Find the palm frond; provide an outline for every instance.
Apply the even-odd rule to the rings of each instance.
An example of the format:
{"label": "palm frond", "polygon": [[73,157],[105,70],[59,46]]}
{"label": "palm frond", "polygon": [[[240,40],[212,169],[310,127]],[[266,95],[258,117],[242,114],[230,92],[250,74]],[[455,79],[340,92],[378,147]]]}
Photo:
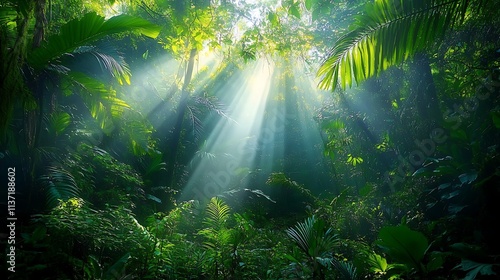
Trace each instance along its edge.
{"label": "palm frond", "polygon": [[356,268],[352,265],[353,264],[348,262],[340,261],[332,257],[331,262],[332,264],[335,268],[339,275],[338,279],[345,280],[354,280],[359,279],[358,274],[357,276]]}
{"label": "palm frond", "polygon": [[57,136],[62,134],[72,122],[71,117],[71,115],[66,112],[62,111],[56,111],[49,115],[48,125],[49,131],[53,133],[53,134]]}
{"label": "palm frond", "polygon": [[365,6],[365,12],[357,17],[351,27],[351,31],[341,37],[337,40],[333,49],[318,70],[317,74],[321,79],[319,88],[335,90],[339,83],[342,88],[350,87],[354,82],[357,84],[409,58],[416,53],[423,50],[434,42],[448,30],[463,21],[471,1],[467,0],[421,0],[415,1],[393,0],[377,0]]}
{"label": "palm frond", "polygon": [[59,33],[49,37],[46,43],[32,52],[28,58],[29,64],[35,68],[41,69],[51,64],[59,64],[58,61],[64,54],[70,53],[79,47],[90,43],[109,35],[130,31],[136,31],[143,35],[154,38],[159,34],[161,27],[153,24],[143,19],[123,14],[118,16],[113,17],[107,20],[103,17],[93,12],[85,14],[81,19],[76,19],[69,22],[62,26]]}
{"label": "palm frond", "polygon": [[229,120],[234,120],[229,117],[226,112],[221,103],[216,100],[211,99],[213,98],[202,96],[198,96],[194,98],[195,103],[202,105],[212,112],[216,113],[220,116],[225,118]]}
{"label": "palm frond", "polygon": [[46,206],[50,209],[57,206],[59,200],[65,200],[70,198],[79,197],[80,191],[74,178],[70,172],[61,167],[57,166],[49,166],[45,174],[40,176],[39,180],[45,192],[46,196]]}
{"label": "palm frond", "polygon": [[130,107],[125,101],[117,97],[115,91],[109,88],[102,82],[96,79],[90,77],[82,73],[70,72],[68,76],[70,83],[80,88],[84,92],[80,92],[80,95],[89,109],[92,116],[98,123],[101,129],[106,133],[110,133],[114,126],[113,119],[122,116],[124,110]]}
{"label": "palm frond", "polygon": [[192,126],[193,135],[196,142],[197,141],[198,141],[203,131],[203,125],[201,121],[198,116],[201,114],[198,108],[191,106],[187,106],[189,120]]}
{"label": "palm frond", "polygon": [[323,257],[331,251],[338,243],[338,239],[336,234],[334,234],[332,228],[325,229],[325,224],[322,220],[314,218],[316,216],[311,216],[303,222],[299,222],[294,228],[290,228],[285,231],[288,235],[308,257],[315,259],[319,257]]}
{"label": "palm frond", "polygon": [[88,65],[90,61],[96,61],[104,73],[108,73],[113,77],[121,84],[130,84],[131,72],[123,57],[115,48],[108,45],[101,44],[96,46],[81,46],[74,50],[70,55],[76,67],[71,67],[71,70],[75,71],[79,64],[82,65]]}
{"label": "palm frond", "polygon": [[6,6],[4,7],[0,7],[0,25],[5,25],[14,24],[17,17],[17,13],[15,8],[10,6]]}

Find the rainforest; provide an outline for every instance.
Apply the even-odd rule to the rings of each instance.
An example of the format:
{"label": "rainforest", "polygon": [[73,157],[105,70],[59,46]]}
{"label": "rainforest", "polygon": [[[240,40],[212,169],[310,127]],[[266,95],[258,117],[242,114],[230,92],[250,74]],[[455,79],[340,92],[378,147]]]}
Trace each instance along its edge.
{"label": "rainforest", "polygon": [[500,275],[500,98],[500,0],[29,0],[0,0],[0,155],[2,274],[7,279],[237,279],[331,279],[350,280],[373,279],[498,279]]}

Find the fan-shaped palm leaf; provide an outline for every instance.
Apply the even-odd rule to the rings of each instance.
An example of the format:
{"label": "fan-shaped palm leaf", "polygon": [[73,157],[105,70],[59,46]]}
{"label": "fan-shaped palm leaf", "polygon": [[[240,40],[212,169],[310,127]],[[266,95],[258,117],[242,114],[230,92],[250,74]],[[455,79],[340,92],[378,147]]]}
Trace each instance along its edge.
{"label": "fan-shaped palm leaf", "polygon": [[[77,68],[88,67],[90,61],[97,61],[102,71],[108,73],[113,77],[121,84],[130,84],[130,80],[131,72],[123,56],[119,54],[115,48],[106,44],[100,44],[97,46],[82,46],[77,48],[70,54],[72,66],[69,66],[70,70],[75,71],[79,71]],[[88,72],[88,69],[82,69],[82,72]],[[94,69],[90,69],[91,72],[95,72]]]}
{"label": "fan-shaped palm leaf", "polygon": [[339,274],[337,279],[344,280],[354,280],[359,279],[355,268],[352,263],[347,262],[343,261],[340,261],[334,258],[332,258],[331,263],[335,268],[338,273]]}
{"label": "fan-shaped palm leaf", "polygon": [[338,242],[337,234],[333,234],[332,228],[325,229],[325,225],[323,221],[319,220],[313,216],[308,218],[303,222],[299,223],[293,228],[286,229],[286,232],[289,236],[309,258],[314,259],[325,256]]}
{"label": "fan-shaped palm leaf", "polygon": [[73,20],[62,26],[59,33],[49,37],[46,43],[39,48],[35,49],[28,57],[28,61],[31,66],[38,69],[42,69],[52,64],[59,65],[59,60],[63,55],[74,51],[79,47],[85,45],[109,35],[130,31],[135,31],[146,36],[155,37],[159,34],[161,27],[153,24],[143,19],[123,14],[118,16],[113,17],[107,20],[103,17],[92,12],[86,14],[80,19]]}
{"label": "fan-shaped palm leaf", "polygon": [[407,59],[417,52],[423,50],[441,36],[449,29],[462,22],[469,7],[480,5],[481,0],[474,1],[466,0],[417,0],[413,1],[397,0],[377,0],[366,5],[365,12],[357,17],[351,27],[351,31],[339,38],[331,52],[319,68],[317,75],[321,77],[320,88],[334,90],[339,83],[342,88],[351,87],[354,82],[358,83],[378,74],[382,71]]}

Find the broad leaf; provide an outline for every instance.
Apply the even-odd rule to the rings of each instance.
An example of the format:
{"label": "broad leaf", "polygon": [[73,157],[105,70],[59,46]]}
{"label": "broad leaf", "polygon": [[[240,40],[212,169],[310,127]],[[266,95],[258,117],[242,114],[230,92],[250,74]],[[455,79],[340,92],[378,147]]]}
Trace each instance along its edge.
{"label": "broad leaf", "polygon": [[378,245],[386,250],[387,254],[392,257],[394,261],[408,265],[415,268],[419,268],[425,253],[429,246],[427,238],[421,233],[410,229],[407,226],[402,225],[398,226],[391,226],[383,227],[380,231]]}

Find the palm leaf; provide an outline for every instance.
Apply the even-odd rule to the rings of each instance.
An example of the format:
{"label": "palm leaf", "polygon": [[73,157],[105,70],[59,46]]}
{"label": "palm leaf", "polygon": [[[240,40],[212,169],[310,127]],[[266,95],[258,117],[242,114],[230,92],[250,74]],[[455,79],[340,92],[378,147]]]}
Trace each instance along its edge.
{"label": "palm leaf", "polygon": [[116,92],[108,87],[102,82],[96,79],[90,77],[82,73],[74,72],[69,72],[68,77],[70,82],[84,91],[84,94],[80,94],[87,107],[88,107],[91,115],[98,123],[101,129],[106,133],[110,133],[114,127],[113,119],[122,116],[124,110],[131,107],[123,100],[116,96]]}
{"label": "palm leaf", "polygon": [[59,34],[56,34],[49,37],[46,43],[39,48],[35,49],[28,57],[28,62],[32,67],[40,69],[44,68],[51,64],[57,64],[60,57],[77,49],[77,48],[102,38],[106,36],[129,31],[136,31],[143,35],[154,38],[159,34],[161,27],[153,24],[143,19],[123,14],[118,16],[113,17],[107,20],[103,17],[93,12],[84,15],[81,19],[77,19],[70,21],[61,27]]}
{"label": "palm leaf", "polygon": [[71,116],[67,112],[61,111],[55,111],[50,115],[49,120],[49,130],[55,134],[57,136],[62,134],[71,123]]}
{"label": "palm leaf", "polygon": [[339,275],[340,276],[336,279],[345,280],[354,280],[359,279],[358,275],[357,274],[356,269],[353,265],[353,264],[348,262],[340,261],[334,258],[332,258],[331,263],[335,268]]}
{"label": "palm leaf", "polygon": [[319,88],[335,90],[339,83],[343,89],[352,86],[353,82],[359,83],[373,76],[377,75],[391,66],[396,65],[409,58],[416,53],[423,50],[434,42],[448,30],[463,21],[471,1],[465,0],[418,0],[414,1],[394,0],[377,0],[365,6],[365,12],[355,18],[349,32],[338,39],[328,57],[324,60],[317,73],[321,79]]}
{"label": "palm leaf", "polygon": [[[130,80],[131,72],[123,56],[118,53],[115,48],[105,44],[101,44],[97,46],[82,46],[77,48],[70,54],[71,58],[72,68],[70,65],[70,70],[75,71],[78,71],[79,66],[88,67],[90,61],[97,61],[98,64],[103,72],[108,73],[113,77],[121,84],[130,84]],[[82,69],[80,72],[89,72]],[[95,72],[94,68],[89,71]]]}
{"label": "palm leaf", "polygon": [[315,258],[322,257],[330,251],[338,242],[337,235],[333,234],[332,228],[325,229],[325,225],[323,221],[315,218],[315,216],[311,216],[303,222],[299,222],[294,228],[290,228],[285,231],[288,235],[308,257],[315,259]]}
{"label": "palm leaf", "polygon": [[0,7],[0,25],[6,25],[14,23],[17,17],[17,13],[14,7],[6,6],[4,7]]}
{"label": "palm leaf", "polygon": [[46,194],[46,206],[50,209],[58,205],[59,200],[65,200],[70,198],[79,197],[80,191],[74,178],[70,172],[61,167],[55,166],[49,166],[46,173],[39,178],[39,180]]}

